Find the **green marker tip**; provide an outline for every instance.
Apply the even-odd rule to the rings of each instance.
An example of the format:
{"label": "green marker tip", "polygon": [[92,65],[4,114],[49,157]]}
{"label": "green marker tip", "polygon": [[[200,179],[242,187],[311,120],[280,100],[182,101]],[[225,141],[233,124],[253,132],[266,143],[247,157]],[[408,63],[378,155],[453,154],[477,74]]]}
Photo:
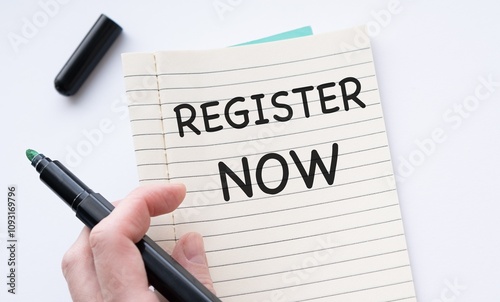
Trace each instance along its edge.
{"label": "green marker tip", "polygon": [[27,149],[26,151],[26,155],[29,160],[32,161],[35,156],[39,154],[37,151],[31,149]]}

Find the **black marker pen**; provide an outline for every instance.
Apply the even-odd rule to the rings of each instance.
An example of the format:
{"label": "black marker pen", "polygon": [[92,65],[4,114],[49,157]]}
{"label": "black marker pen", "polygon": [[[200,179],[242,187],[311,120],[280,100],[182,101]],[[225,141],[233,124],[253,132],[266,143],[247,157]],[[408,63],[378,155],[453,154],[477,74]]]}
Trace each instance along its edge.
{"label": "black marker pen", "polygon": [[[99,194],[94,192],[59,162],[51,159],[28,148],[26,155],[40,175],[40,179],[73,209],[78,217],[87,227],[92,228],[104,218],[110,214],[115,207]],[[141,253],[145,266],[149,282],[160,293],[171,302],[212,302],[220,300],[149,237],[145,236],[136,245]]]}

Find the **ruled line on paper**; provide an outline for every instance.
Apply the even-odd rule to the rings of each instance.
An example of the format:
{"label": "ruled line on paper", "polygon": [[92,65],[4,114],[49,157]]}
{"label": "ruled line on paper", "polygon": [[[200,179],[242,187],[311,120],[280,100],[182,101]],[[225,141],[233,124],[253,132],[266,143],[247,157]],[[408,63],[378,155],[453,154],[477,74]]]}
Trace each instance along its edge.
{"label": "ruled line on paper", "polygon": [[268,245],[285,242],[292,241],[300,239],[308,238],[311,236],[315,236],[328,235],[334,233],[344,232],[356,229],[365,228],[388,223],[397,222],[401,221],[401,217],[396,219],[387,220],[383,221],[364,225],[359,225],[352,227],[331,231],[319,233],[313,235],[309,234],[306,236],[286,238],[280,240],[266,241],[261,242],[252,244],[242,245],[236,247],[220,248],[222,249],[212,250],[209,249],[205,251],[207,254],[224,251],[233,250],[237,250],[252,247]]}
{"label": "ruled line on paper", "polygon": [[[264,227],[257,227],[249,229],[213,234],[203,236],[206,238],[221,236],[239,234],[249,232],[259,231],[266,230],[271,230],[274,228],[286,227],[291,226],[305,224],[312,222],[315,222],[352,215],[385,209],[385,208],[398,206],[398,204],[389,204],[391,205],[386,205],[374,208],[367,209],[345,213],[310,219],[300,221],[296,221],[291,223],[286,223],[275,225],[267,225]],[[218,220],[223,220],[228,219],[227,217],[223,217]]]}
{"label": "ruled line on paper", "polygon": [[[336,70],[341,68],[345,68],[367,64],[373,63],[373,61],[368,61],[360,63],[354,64],[338,67],[325,69],[298,74],[284,76],[243,82],[235,82],[216,85],[195,86],[183,87],[160,87],[159,89],[149,88],[134,88],[128,89],[124,92],[143,92],[152,91],[183,90],[191,90],[213,88],[231,86],[264,82],[286,79],[295,77],[299,77],[321,73]],[[362,76],[357,77],[357,79],[362,79],[376,76],[373,73],[368,75]]]}
{"label": "ruled line on paper", "polygon": [[[324,127],[314,128],[292,132],[281,134],[276,134],[271,138],[277,138],[316,132],[328,129],[345,126],[359,124],[361,123],[374,121],[384,118],[381,116],[376,116],[367,119],[363,119],[358,121],[353,121],[353,122],[334,125]],[[219,142],[215,144],[214,143],[210,144],[202,144],[191,146],[187,146],[179,145],[175,146],[167,147],[167,150],[171,150],[176,149],[189,147],[190,148],[199,148],[216,146],[220,146],[230,144],[246,142],[250,141],[255,139],[242,139],[238,140]]]}
{"label": "ruled line on paper", "polygon": [[[366,137],[385,133],[385,131],[376,131],[376,132],[360,135],[349,137],[342,138],[331,140],[324,141],[309,145],[296,145],[292,147],[288,147],[286,148],[273,150],[273,152],[279,152],[286,151],[290,149],[299,149],[304,147],[317,146],[334,143],[334,142],[338,142]],[[219,161],[224,159],[228,159],[237,158],[237,156],[228,156],[224,157],[207,158],[194,160],[176,160],[169,163],[173,165],[177,164],[186,163],[198,162],[198,163],[207,161],[210,162],[215,161]],[[147,149],[149,148],[142,149],[137,149],[134,151],[143,151],[156,150],[156,148]],[[257,152],[251,154],[253,155],[261,155],[265,154],[265,150],[264,152]],[[234,141],[235,144],[239,141]]]}
{"label": "ruled line on paper", "polygon": [[[302,59],[282,62],[271,64],[244,67],[235,69],[229,69],[209,71],[193,72],[177,72],[154,74],[128,74],[123,77],[151,77],[161,75],[171,75],[202,74],[217,73],[221,73],[230,71],[250,69],[260,68],[267,67],[274,67],[280,65],[288,64],[306,61],[324,58],[333,56],[338,55],[344,55],[350,53],[366,50],[370,50],[370,47],[364,47],[356,49],[339,52],[331,53],[319,56],[306,58]],[[161,53],[157,54],[161,56]]]}
{"label": "ruled line on paper", "polygon": [[[310,298],[305,300],[301,300],[301,302],[307,301],[311,301],[324,298],[337,296],[342,295],[359,292],[362,291],[366,291],[380,288],[384,288],[407,283],[412,283],[413,279],[403,281],[389,284],[385,284],[380,286],[372,287],[361,288],[357,290],[352,291],[348,291],[335,294],[313,297],[315,298]],[[410,298],[416,298],[416,296],[410,296]],[[408,298],[404,297],[403,300]],[[399,301],[397,300],[391,300],[394,301]],[[392,301],[388,301],[386,302],[390,302]]]}
{"label": "ruled line on paper", "polygon": [[[295,207],[289,207],[289,208],[272,211],[261,212],[257,212],[250,214],[243,214],[235,216],[225,216],[218,219],[204,220],[193,220],[189,222],[178,222],[177,224],[179,225],[195,223],[199,223],[217,221],[221,219],[231,219],[262,215],[263,214],[268,214],[277,213],[295,210],[318,206],[355,199],[391,192],[395,191],[395,189],[389,189],[387,190],[367,193],[367,194],[356,195],[339,199],[334,199],[321,202],[317,203],[310,203]],[[158,227],[163,225],[155,225]]]}
{"label": "ruled line on paper", "polygon": [[[182,209],[187,209],[201,207],[199,208],[203,208],[221,206],[228,204],[227,202],[219,202],[221,203],[217,203],[205,204],[200,206],[196,205],[192,206],[181,206]],[[375,178],[363,180],[356,181],[355,183],[358,183],[375,179],[379,179],[393,176],[393,174],[389,174],[387,175],[379,176]],[[305,190],[301,192],[297,192],[283,193],[282,195],[286,196],[293,195],[295,194],[308,192],[310,190]],[[229,203],[234,204],[248,202],[248,197],[247,199],[237,200],[232,201]],[[273,197],[269,197],[263,196],[265,197],[253,197],[252,199],[253,201],[271,198]],[[395,191],[395,189],[394,188],[387,190],[390,191]],[[328,189],[328,187],[323,187],[324,190]],[[315,190],[319,190],[321,189],[317,189]]]}
{"label": "ruled line on paper", "polygon": [[[324,263],[313,266],[308,267],[308,269],[315,269],[323,267],[330,266],[342,263],[353,261],[357,261],[375,257],[388,255],[402,252],[406,252],[406,250],[398,250],[394,251],[389,252],[362,257],[330,263]],[[336,280],[369,274],[390,270],[405,267],[409,267],[409,264],[400,265],[376,270],[367,271],[361,272],[363,273],[352,274],[334,278],[331,278],[315,282],[318,283]],[[289,270],[283,270],[285,271],[280,271],[258,275],[251,276],[247,276],[238,278],[223,280],[216,280],[212,283],[216,284],[220,283],[236,281],[241,280],[246,280],[250,279],[281,274],[289,272]]]}
{"label": "ruled line on paper", "polygon": [[[208,102],[221,101],[219,102],[226,101],[227,101],[227,99],[223,99],[217,98],[219,99],[200,100],[196,100],[190,101],[190,104],[200,104]],[[185,102],[174,100],[166,102],[162,102],[161,105],[176,105],[185,103]],[[379,91],[376,87],[371,89],[362,90],[358,93],[360,94]],[[321,101],[318,99],[311,99],[307,102],[311,104]],[[273,95],[273,94],[277,92],[267,92],[265,93],[261,93],[265,96],[264,97]],[[290,106],[299,105],[302,103],[298,102],[296,103],[291,103],[289,104]],[[240,96],[246,99],[251,97],[251,95],[242,95]],[[263,110],[269,109],[273,109],[275,107],[269,106],[267,107],[263,107]],[[292,89],[288,89],[290,90],[283,90],[283,91],[288,93],[292,93]],[[251,112],[257,110],[248,110]],[[167,117],[167,119],[171,118],[172,117]],[[371,76],[375,77],[375,75],[371,75]]]}
{"label": "ruled line on paper", "polygon": [[[336,278],[329,279],[313,282],[299,284],[297,285],[283,286],[275,288],[263,290],[246,292],[239,294],[220,296],[221,299],[232,297],[244,296],[246,295],[272,291],[277,290],[285,289],[293,287],[301,287],[319,283],[325,283],[325,282],[337,280]],[[377,286],[360,288],[354,291],[350,291],[342,292],[325,296],[321,296],[320,298],[330,297],[342,295],[355,292],[371,290],[381,288],[397,285],[405,283],[413,282],[413,279],[403,281],[389,284],[385,284]],[[378,270],[383,271],[396,269],[404,267],[409,267],[409,265],[403,265],[405,266],[391,267],[386,269]],[[319,298],[315,297],[305,300],[300,301],[310,301]],[[350,276],[352,277],[362,275],[366,273],[359,273],[361,274]],[[368,272],[365,274],[375,273],[378,271],[372,272]]]}
{"label": "ruled line on paper", "polygon": [[[270,260],[301,255],[306,255],[311,253],[311,249],[309,249],[296,253],[285,253],[278,256],[261,258],[243,261],[217,265],[209,265],[210,269],[211,268],[225,267],[258,262]],[[366,240],[358,241],[350,243],[332,246],[326,248],[313,250],[318,252],[341,248],[368,243],[404,236],[403,232],[398,234],[392,235]]]}
{"label": "ruled line on paper", "polygon": [[[382,116],[378,116],[371,118],[337,125],[333,125],[329,127],[322,127],[318,128],[299,131],[282,134],[277,134],[272,138],[276,138],[289,136],[319,131],[339,127],[373,121],[380,119],[382,119]],[[170,150],[188,148],[195,148],[212,147],[225,145],[245,142],[250,141],[256,139],[242,139],[240,140],[226,140],[222,142],[212,143],[208,144],[190,145],[179,145],[165,148],[166,150]],[[133,151],[148,151],[148,148],[141,148],[140,149],[136,149]],[[348,139],[358,138],[354,136],[350,138],[339,139],[336,141]],[[190,161],[184,161],[180,162],[175,163],[182,163]],[[153,148],[150,150],[155,150],[158,148]],[[367,135],[361,135],[360,138]],[[380,133],[381,132],[376,132],[372,134]],[[165,135],[163,134],[160,133],[160,135]],[[321,142],[317,145],[322,144]]]}
{"label": "ruled line on paper", "polygon": [[[336,67],[314,71],[303,73],[272,78],[260,79],[252,81],[240,82],[236,82],[214,85],[199,86],[179,87],[160,87],[159,89],[160,91],[167,90],[172,90],[195,89],[203,89],[220,87],[224,87],[238,85],[250,84],[262,82],[266,82],[270,81],[279,80],[295,77],[299,77],[314,74],[335,70],[343,68],[347,68],[360,65],[373,63],[371,60],[366,62],[358,63],[354,64],[350,64],[345,66]],[[363,77],[358,77],[361,78]]]}

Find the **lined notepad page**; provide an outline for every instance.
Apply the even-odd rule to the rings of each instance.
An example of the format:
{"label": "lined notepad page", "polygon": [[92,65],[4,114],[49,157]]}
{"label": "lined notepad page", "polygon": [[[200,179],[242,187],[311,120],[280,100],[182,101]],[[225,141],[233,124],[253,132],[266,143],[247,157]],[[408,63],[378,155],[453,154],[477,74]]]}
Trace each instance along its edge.
{"label": "lined notepad page", "polygon": [[[355,29],[339,32],[265,44],[216,50],[165,52],[150,54],[125,54],[123,58],[126,88],[130,103],[130,113],[140,182],[184,182],[188,191],[185,201],[174,213],[153,221],[149,234],[168,250],[182,234],[195,230],[203,235],[211,272],[218,296],[225,301],[416,301],[410,266],[375,73],[370,46],[345,48],[345,44],[354,45]],[[316,150],[329,170],[334,142],[338,145],[338,157],[334,184],[329,186],[318,167],[312,188],[308,189],[290,153],[293,149],[308,172],[312,149]],[[253,196],[249,197],[228,177],[230,200],[224,201],[218,165],[221,161],[244,180],[242,157],[248,160]],[[363,109],[351,100],[348,112],[344,108],[338,82],[347,77],[355,77],[362,85],[358,98],[367,106]],[[184,138],[179,135],[174,107],[186,103],[191,104],[197,113],[192,125],[202,132],[199,136],[185,126]],[[339,111],[323,114],[316,86],[331,82],[338,83],[324,90],[329,95],[337,95],[336,99],[327,102],[328,109],[339,105]],[[243,97],[244,101],[234,103],[227,114],[234,123],[244,123],[245,115],[237,112],[248,110],[248,125],[240,129],[232,128],[225,118],[226,103],[235,97]],[[289,171],[286,184],[281,192],[274,194],[263,193],[255,181],[259,172],[265,186],[274,190],[283,182],[284,169]],[[222,126],[222,130],[206,133],[201,104],[217,101],[206,107],[207,115],[219,115],[209,119],[208,127]],[[255,171],[264,154],[279,154],[287,163],[285,168],[276,156],[262,163],[262,171]],[[287,108],[272,105],[271,98],[277,91],[286,91],[274,101],[291,106]],[[291,90],[308,86],[315,87],[303,95]],[[259,111],[256,101],[249,96],[262,94]],[[289,121],[279,122],[273,116],[290,116]],[[347,93],[353,93],[354,87],[346,85]],[[255,121],[265,119],[269,122],[256,125]]]}

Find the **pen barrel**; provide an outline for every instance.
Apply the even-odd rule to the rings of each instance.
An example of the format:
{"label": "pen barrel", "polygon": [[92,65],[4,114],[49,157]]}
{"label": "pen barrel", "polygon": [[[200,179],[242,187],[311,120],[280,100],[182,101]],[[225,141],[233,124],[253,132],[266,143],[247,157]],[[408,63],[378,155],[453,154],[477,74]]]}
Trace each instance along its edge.
{"label": "pen barrel", "polygon": [[220,302],[221,300],[217,297],[159,246],[148,236],[144,236],[143,239],[136,244],[142,255],[149,281],[152,286],[166,298],[171,302],[186,302],[190,301],[203,302]]}
{"label": "pen barrel", "polygon": [[114,206],[101,195],[97,193],[87,194],[89,193],[85,193],[77,198],[81,200],[75,210],[76,211],[76,215],[85,225],[91,229],[98,223],[103,219],[109,215],[114,208]]}
{"label": "pen barrel", "polygon": [[36,163],[36,169],[40,174],[40,179],[55,193],[63,200],[74,210],[78,204],[74,202],[77,201],[77,197],[86,192],[92,193],[93,191],[89,188],[80,180],[59,162],[57,161],[51,161],[48,157],[43,157]]}

